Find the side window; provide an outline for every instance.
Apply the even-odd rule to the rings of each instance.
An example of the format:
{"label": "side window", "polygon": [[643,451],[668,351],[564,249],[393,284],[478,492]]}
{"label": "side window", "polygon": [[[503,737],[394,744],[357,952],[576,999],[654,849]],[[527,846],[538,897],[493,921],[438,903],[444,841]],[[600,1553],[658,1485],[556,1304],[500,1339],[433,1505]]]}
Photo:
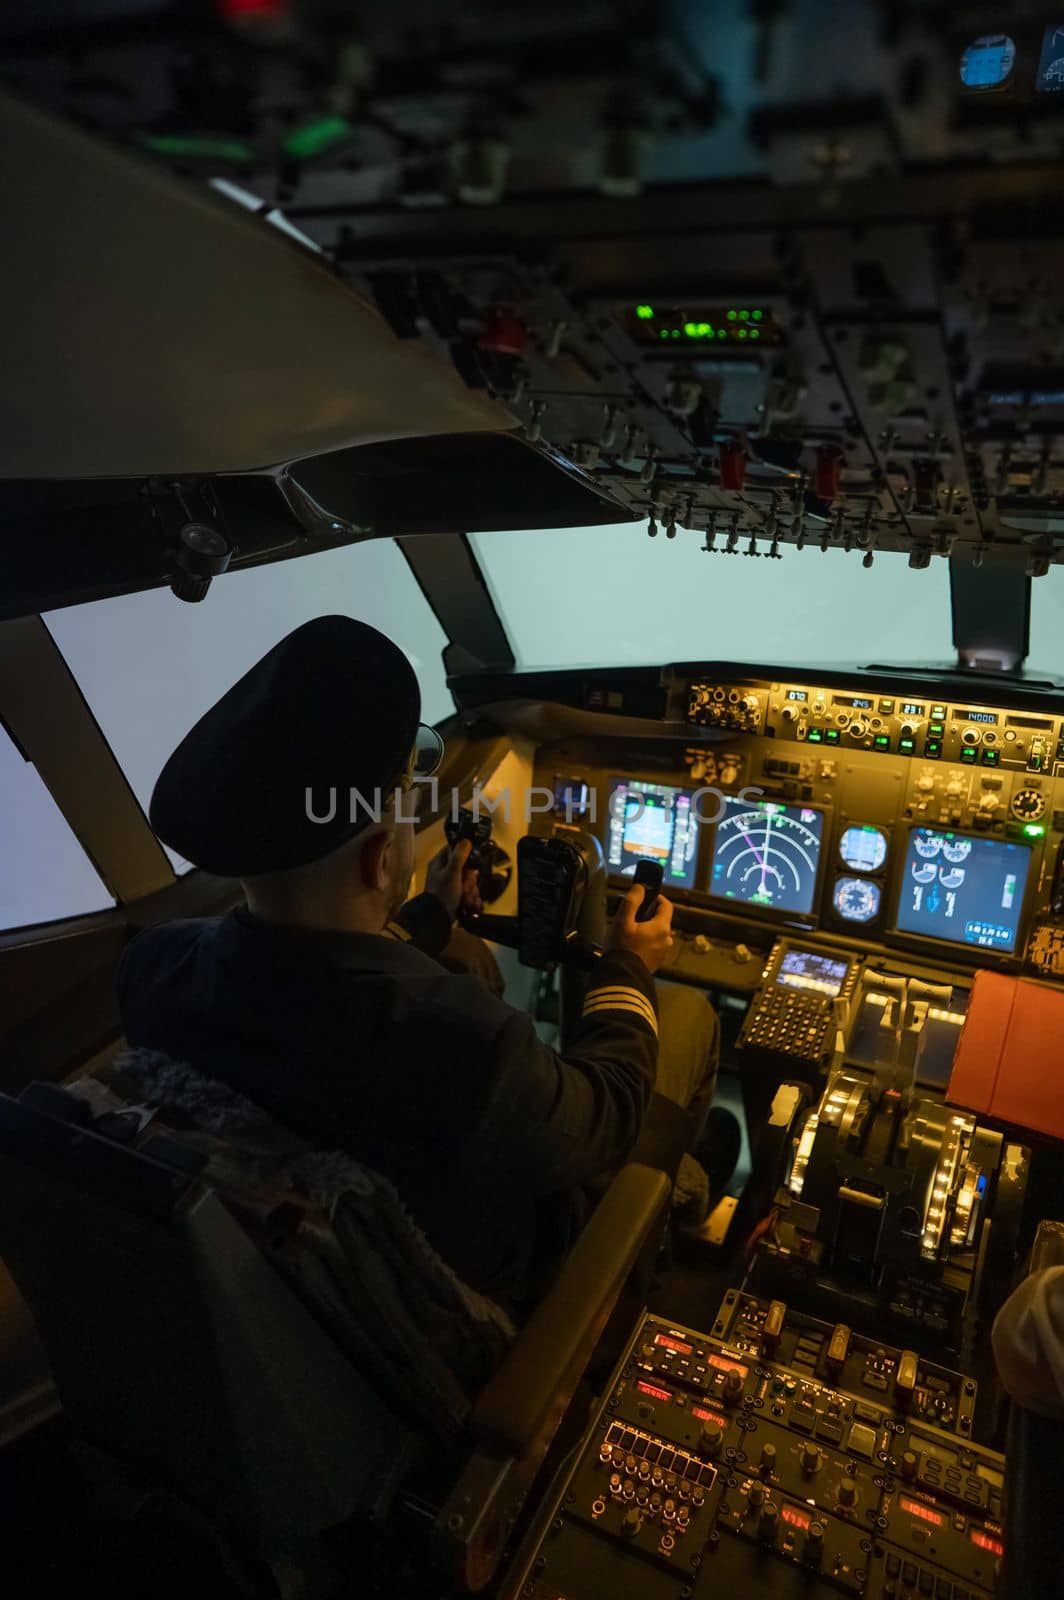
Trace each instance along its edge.
{"label": "side window", "polygon": [[5,931],[109,909],[115,903],[33,765],[27,762],[4,730],[0,726],[0,793],[3,797],[0,855],[0,930]]}
{"label": "side window", "polygon": [[[154,783],[169,754],[205,711],[280,639],[302,623],[320,615],[341,612],[370,623],[394,639],[410,658],[421,685],[423,719],[434,723],[454,711],[453,699],[446,687],[441,655],[447,640],[398,546],[391,540],[372,541],[233,573],[216,580],[202,604],[185,605],[164,588],[51,612],[44,618],[140,803],[146,811]],[[169,852],[179,870],[187,864]]]}

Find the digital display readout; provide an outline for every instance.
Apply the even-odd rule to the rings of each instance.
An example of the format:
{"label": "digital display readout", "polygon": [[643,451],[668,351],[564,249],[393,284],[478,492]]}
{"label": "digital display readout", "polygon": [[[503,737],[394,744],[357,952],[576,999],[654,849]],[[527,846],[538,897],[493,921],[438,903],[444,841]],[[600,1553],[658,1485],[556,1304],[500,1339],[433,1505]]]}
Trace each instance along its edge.
{"label": "digital display readout", "polygon": [[981,1529],[971,1528],[969,1535],[971,1542],[980,1548],[998,1556],[1002,1556],[1005,1550],[1001,1541],[989,1535]]}
{"label": "digital display readout", "polygon": [[641,1380],[637,1384],[637,1388],[640,1392],[664,1403],[671,1403],[673,1397],[670,1391],[655,1386]]}
{"label": "digital display readout", "polygon": [[693,1353],[693,1346],[682,1342],[668,1335],[659,1333],[655,1337],[655,1345],[677,1353],[689,1356]]}
{"label": "digital display readout", "polygon": [[898,1501],[899,1509],[908,1514],[937,1527],[943,1525],[945,1517],[923,1503],[901,1496]]}
{"label": "digital display readout", "polygon": [[690,1415],[702,1422],[711,1421],[723,1423],[724,1419],[722,1413],[699,1406],[692,1405],[690,1408]]}
{"label": "digital display readout", "polygon": [[808,701],[808,695],[807,691],[794,689],[788,689],[786,697],[788,701],[794,701],[804,703]]}
{"label": "digital display readout", "polygon": [[738,1362],[722,1357],[711,1352],[707,1357],[707,1364],[721,1371],[736,1371],[745,1379],[748,1372],[748,1367]]}
{"label": "digital display readout", "polygon": [[873,709],[874,702],[870,698],[853,696],[833,696],[833,704],[849,707],[853,709],[868,710]]}
{"label": "digital display readout", "polygon": [[954,715],[954,720],[991,725],[997,724],[999,719],[997,713],[984,710],[971,709],[957,711]]}
{"label": "digital display readout", "polygon": [[808,1529],[812,1519],[810,1515],[799,1508],[785,1502],[780,1505],[780,1516],[782,1521],[803,1531]]}
{"label": "digital display readout", "polygon": [[901,714],[904,716],[922,716],[924,712],[924,705],[920,703],[906,702],[901,705]]}

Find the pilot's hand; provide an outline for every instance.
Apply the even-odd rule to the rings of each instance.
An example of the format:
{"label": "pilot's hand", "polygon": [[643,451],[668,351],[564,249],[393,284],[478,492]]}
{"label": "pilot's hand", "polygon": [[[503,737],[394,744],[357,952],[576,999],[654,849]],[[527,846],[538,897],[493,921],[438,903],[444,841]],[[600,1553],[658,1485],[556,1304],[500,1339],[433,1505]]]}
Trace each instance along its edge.
{"label": "pilot's hand", "polygon": [[640,885],[633,885],[626,893],[612,921],[607,948],[628,950],[638,955],[653,974],[664,962],[673,943],[671,928],[673,909],[672,903],[659,893],[653,914],[647,921],[637,922],[636,915],[644,902],[644,888]]}
{"label": "pilot's hand", "polygon": [[467,839],[458,841],[453,850],[445,846],[429,864],[426,871],[425,889],[440,900],[452,922],[457,915],[460,906],[464,909],[479,909],[479,892],[476,893],[476,907],[467,903],[467,877],[478,877],[474,869],[467,869],[466,864],[472,850],[472,843]]}

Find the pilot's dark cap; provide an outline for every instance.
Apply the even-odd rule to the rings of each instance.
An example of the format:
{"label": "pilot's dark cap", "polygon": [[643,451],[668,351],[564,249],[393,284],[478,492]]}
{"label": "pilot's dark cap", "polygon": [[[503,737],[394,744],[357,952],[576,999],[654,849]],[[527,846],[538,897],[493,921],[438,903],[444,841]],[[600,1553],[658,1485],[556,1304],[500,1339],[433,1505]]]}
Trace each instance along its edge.
{"label": "pilot's dark cap", "polygon": [[[418,734],[421,695],[411,663],[396,645],[371,625],[333,614],[306,623],[278,643],[200,719],[169,758],[155,786],[149,809],[150,825],[161,840],[200,868],[224,876],[247,877],[304,865],[326,856],[369,824],[366,807],[357,805],[353,821],[350,793],[354,789],[372,806],[375,791],[389,794],[407,765]],[[329,818],[331,791],[335,791],[335,812]]]}

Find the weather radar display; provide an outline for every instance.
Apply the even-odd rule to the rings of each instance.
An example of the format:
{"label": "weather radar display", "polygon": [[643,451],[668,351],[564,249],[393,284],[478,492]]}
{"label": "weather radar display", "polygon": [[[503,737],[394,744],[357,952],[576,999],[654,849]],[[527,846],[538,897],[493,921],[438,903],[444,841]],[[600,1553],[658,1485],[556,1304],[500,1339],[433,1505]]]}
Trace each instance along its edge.
{"label": "weather radar display", "polygon": [[751,803],[730,796],[716,831],[710,874],[710,894],[722,898],[733,899],[774,910],[808,914],[813,908],[823,830],[823,814],[816,809],[766,801]]}

